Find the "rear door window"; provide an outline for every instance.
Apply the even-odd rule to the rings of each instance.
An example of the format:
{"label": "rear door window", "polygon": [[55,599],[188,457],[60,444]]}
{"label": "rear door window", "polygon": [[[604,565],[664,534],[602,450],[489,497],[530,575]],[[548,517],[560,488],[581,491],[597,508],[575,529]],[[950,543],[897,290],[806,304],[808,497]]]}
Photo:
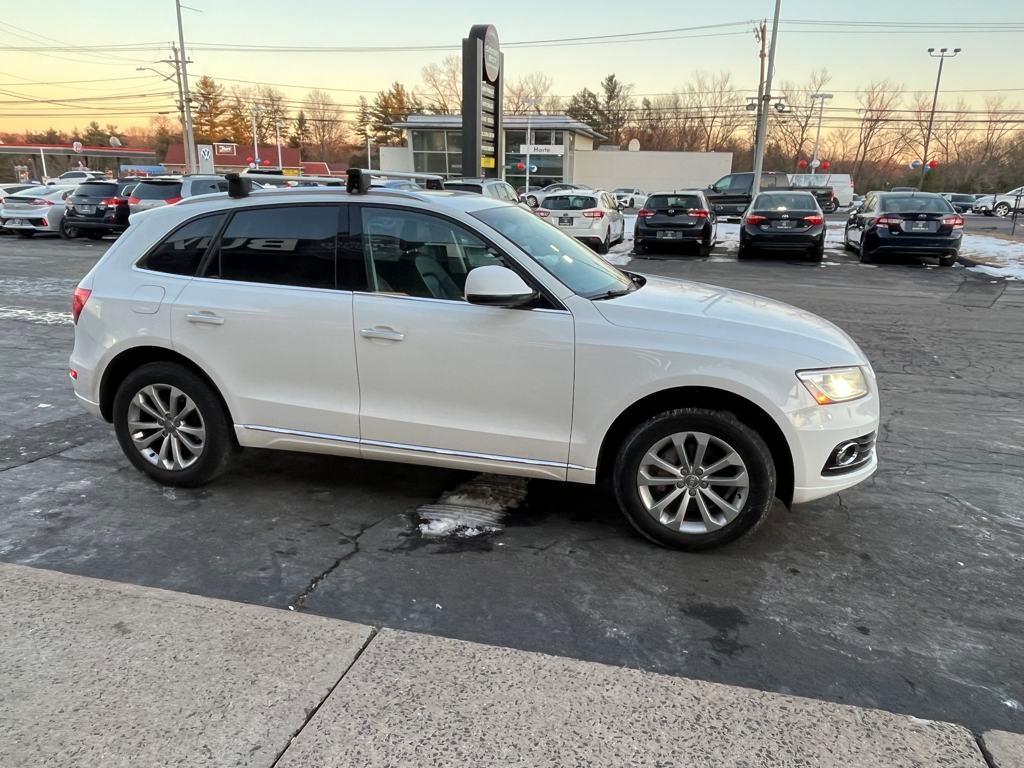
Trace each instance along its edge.
{"label": "rear door window", "polygon": [[217,214],[193,220],[179,227],[169,235],[153,250],[148,253],[136,266],[144,269],[176,275],[193,276],[212,244],[224,221],[226,214]]}

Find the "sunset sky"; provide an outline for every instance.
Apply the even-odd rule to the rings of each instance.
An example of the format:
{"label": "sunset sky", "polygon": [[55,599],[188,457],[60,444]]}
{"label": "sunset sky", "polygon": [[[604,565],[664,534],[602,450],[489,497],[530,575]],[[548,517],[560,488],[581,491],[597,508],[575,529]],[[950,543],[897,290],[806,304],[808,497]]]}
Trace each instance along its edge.
{"label": "sunset sky", "polygon": [[[602,76],[614,72],[640,95],[664,93],[685,86],[697,70],[730,72],[736,88],[755,93],[758,63],[753,21],[772,15],[771,0],[740,0],[717,4],[654,0],[638,4],[621,2],[483,4],[461,0],[358,2],[344,0],[268,1],[185,0],[195,11],[183,10],[187,44],[252,44],[274,46],[439,47],[428,51],[292,52],[191,51],[191,78],[207,73],[229,86],[236,80],[275,84],[296,101],[313,87],[328,89],[341,104],[354,104],[361,92],[369,96],[396,80],[416,86],[423,66],[458,51],[459,42],[474,22],[496,24],[503,44],[508,78],[540,70],[553,78],[555,92],[566,97],[583,86],[596,89]],[[936,62],[927,55],[927,47],[958,46],[965,50],[944,68],[943,91],[951,102],[960,96],[977,106],[991,93],[1002,90],[1011,102],[1024,102],[1023,8],[1018,0],[991,0],[968,11],[966,3],[949,0],[917,2],[783,0],[776,78],[803,82],[811,71],[826,66],[834,78],[827,88],[836,94],[830,109],[856,106],[856,89],[885,76],[911,91],[932,92]],[[65,0],[21,5],[15,17],[0,23],[0,131],[82,126],[94,119],[124,127],[144,123],[156,112],[174,112],[173,85],[136,67],[170,68],[154,62],[167,56],[176,31],[173,0],[151,0],[101,7]],[[638,38],[551,44],[545,40],[654,31]],[[68,45],[104,46],[85,51],[61,50]],[[879,23],[882,27],[836,25],[842,22]],[[106,48],[133,44],[144,49]],[[817,28],[806,22],[830,22]]]}

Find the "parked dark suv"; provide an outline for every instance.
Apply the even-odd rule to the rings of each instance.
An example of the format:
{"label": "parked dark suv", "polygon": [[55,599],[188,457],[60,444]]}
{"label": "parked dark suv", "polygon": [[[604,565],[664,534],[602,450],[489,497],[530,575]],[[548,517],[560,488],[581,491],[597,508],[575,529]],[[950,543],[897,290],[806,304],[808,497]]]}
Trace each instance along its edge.
{"label": "parked dark suv", "polygon": [[61,236],[67,238],[72,238],[82,234],[92,239],[100,239],[106,234],[114,234],[122,232],[127,228],[129,215],[129,192],[138,184],[138,179],[124,179],[116,181],[97,180],[82,182],[65,201],[66,211],[61,224]]}

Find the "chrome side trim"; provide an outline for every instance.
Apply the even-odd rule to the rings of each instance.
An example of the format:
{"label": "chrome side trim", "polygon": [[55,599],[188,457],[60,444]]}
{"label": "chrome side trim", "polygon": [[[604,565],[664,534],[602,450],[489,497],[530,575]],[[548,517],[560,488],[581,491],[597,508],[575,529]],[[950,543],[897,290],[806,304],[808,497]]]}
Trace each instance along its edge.
{"label": "chrome side trim", "polygon": [[588,468],[578,465],[551,461],[472,452],[382,441],[280,428],[260,425],[234,425],[244,429],[355,444],[362,446],[375,447],[465,458],[558,468],[563,469],[585,470]]}

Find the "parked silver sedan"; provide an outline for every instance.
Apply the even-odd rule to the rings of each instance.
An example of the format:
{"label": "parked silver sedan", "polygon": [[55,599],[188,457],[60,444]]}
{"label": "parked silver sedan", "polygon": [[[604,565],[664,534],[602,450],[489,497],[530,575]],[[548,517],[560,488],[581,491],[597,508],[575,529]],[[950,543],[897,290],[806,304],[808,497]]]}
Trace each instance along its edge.
{"label": "parked silver sedan", "polygon": [[13,195],[6,195],[0,208],[0,226],[18,236],[27,238],[39,233],[59,235],[61,222],[66,211],[65,200],[73,191],[77,185],[47,185],[29,188]]}

